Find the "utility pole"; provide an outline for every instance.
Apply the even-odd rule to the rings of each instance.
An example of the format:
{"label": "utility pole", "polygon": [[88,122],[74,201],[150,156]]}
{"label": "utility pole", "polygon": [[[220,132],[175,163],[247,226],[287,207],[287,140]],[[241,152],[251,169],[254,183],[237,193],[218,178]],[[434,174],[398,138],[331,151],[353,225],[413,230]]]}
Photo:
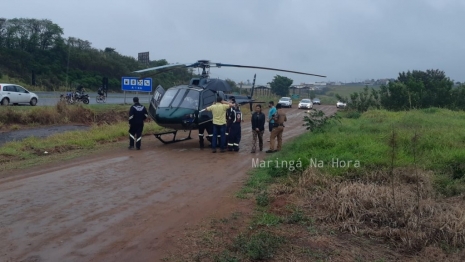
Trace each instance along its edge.
{"label": "utility pole", "polygon": [[66,89],[68,92],[68,79],[69,65],[70,49],[70,38],[68,38],[68,52],[67,67],[66,82]]}

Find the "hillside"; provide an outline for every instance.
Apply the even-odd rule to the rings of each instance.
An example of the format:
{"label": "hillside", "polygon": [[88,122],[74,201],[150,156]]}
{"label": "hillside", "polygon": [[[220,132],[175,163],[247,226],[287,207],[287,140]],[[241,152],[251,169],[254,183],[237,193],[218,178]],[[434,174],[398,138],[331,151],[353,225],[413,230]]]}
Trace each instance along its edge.
{"label": "hillside", "polygon": [[[81,85],[90,90],[94,90],[101,86],[103,77],[108,77],[109,90],[117,91],[121,89],[121,76],[127,76],[130,72],[147,67],[138,62],[135,58],[119,54],[114,48],[108,47],[103,50],[92,47],[91,42],[74,37],[63,38],[63,28],[49,20],[45,19],[41,20],[24,18],[15,18],[2,21],[0,18],[0,79],[14,79],[25,84],[32,89],[49,90],[55,90],[66,86],[72,88]],[[153,86],[161,85],[166,86],[188,82],[192,74],[186,69],[176,69],[161,75],[153,76]],[[169,63],[165,59],[150,61],[149,67],[165,65]]]}

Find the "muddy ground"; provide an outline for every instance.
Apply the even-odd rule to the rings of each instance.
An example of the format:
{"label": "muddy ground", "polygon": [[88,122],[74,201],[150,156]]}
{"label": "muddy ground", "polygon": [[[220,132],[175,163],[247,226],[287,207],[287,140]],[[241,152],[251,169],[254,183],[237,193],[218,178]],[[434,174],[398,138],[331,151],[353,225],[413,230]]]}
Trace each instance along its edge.
{"label": "muddy ground", "polygon": [[[252,168],[252,158],[265,158],[268,145],[265,140],[264,152],[250,153],[252,140],[249,122],[242,125],[241,151],[212,154],[209,149],[199,150],[197,139],[169,145],[164,145],[153,136],[147,136],[142,139],[142,151],[127,151],[127,143],[122,143],[120,148],[104,154],[91,155],[59,164],[50,164],[19,171],[14,174],[0,173],[0,244],[0,261],[160,261],[172,248],[177,235],[187,226],[193,225],[210,216],[217,214],[228,214],[231,210],[239,208],[240,202],[234,198],[234,193],[241,188],[247,177],[246,171]],[[288,117],[283,138],[284,142],[306,131],[302,125],[304,110],[294,109],[284,109]],[[333,106],[316,106],[328,114],[334,113],[337,109]],[[265,139],[269,138],[269,132],[265,131]]]}

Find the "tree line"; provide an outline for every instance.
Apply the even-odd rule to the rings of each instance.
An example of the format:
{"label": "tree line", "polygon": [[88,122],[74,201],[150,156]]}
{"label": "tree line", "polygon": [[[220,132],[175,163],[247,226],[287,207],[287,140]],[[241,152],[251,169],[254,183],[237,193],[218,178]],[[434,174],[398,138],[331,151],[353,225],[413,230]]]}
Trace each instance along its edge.
{"label": "tree line", "polygon": [[382,85],[379,90],[372,89],[365,87],[363,91],[352,93],[349,98],[337,95],[337,99],[348,103],[348,108],[361,112],[365,112],[371,108],[381,109],[382,108],[393,111],[401,111],[434,107],[451,109],[452,110],[465,110],[465,84],[456,83],[446,76],[445,72],[437,69],[431,69],[425,71],[417,70],[401,72],[396,80],[388,83],[387,85]]}
{"label": "tree line", "polygon": [[[104,77],[108,78],[108,89],[116,91],[121,90],[121,76],[127,76],[131,72],[141,69],[170,64],[164,59],[150,61],[148,65],[143,65],[134,58],[120,54],[113,48],[108,47],[103,50],[92,47],[91,42],[74,37],[63,38],[63,28],[47,19],[40,20],[36,19],[16,18],[12,19],[0,19],[0,79],[4,75],[20,80],[31,85],[41,86],[47,90],[53,90],[65,86],[72,88],[81,85],[89,89],[96,89],[101,86]],[[180,68],[153,76],[153,86],[161,85],[165,87],[177,84],[187,84],[193,75],[193,71],[185,68]]]}

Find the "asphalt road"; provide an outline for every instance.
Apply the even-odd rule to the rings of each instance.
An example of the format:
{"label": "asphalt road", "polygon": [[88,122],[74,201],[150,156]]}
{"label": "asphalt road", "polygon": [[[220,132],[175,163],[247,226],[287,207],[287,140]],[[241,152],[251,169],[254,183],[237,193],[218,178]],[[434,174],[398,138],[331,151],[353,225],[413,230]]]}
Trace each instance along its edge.
{"label": "asphalt road", "polygon": [[[132,104],[132,99],[134,96],[138,96],[141,103],[149,103],[151,97],[151,93],[131,92],[127,92],[125,99],[125,94],[121,93],[109,93],[105,102],[107,104],[124,104],[126,101],[126,104]],[[39,99],[38,100],[37,106],[53,106],[58,102],[60,98],[60,94],[66,94],[66,92],[33,92],[38,95]],[[90,98],[90,104],[98,104],[96,101],[97,93],[91,92],[86,94],[88,94]]]}

